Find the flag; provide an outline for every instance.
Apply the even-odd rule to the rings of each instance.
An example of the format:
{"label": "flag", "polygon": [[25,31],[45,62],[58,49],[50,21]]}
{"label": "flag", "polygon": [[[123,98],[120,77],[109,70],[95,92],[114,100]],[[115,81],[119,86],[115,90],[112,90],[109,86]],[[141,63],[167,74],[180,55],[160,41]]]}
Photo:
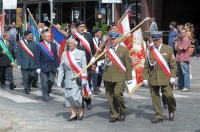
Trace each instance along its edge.
{"label": "flag", "polygon": [[118,27],[117,27],[120,34],[125,34],[130,31],[130,27],[129,20],[130,20],[129,11],[126,11],[126,13],[124,17],[120,23],[118,25]]}
{"label": "flag", "polygon": [[51,40],[59,46],[59,51],[58,55],[59,61],[60,62],[62,54],[65,50],[66,42],[66,40],[67,38],[53,26],[51,28]]}
{"label": "flag", "polygon": [[141,28],[138,29],[130,35],[129,36],[124,42],[127,47],[128,48],[130,57],[132,61],[132,77],[133,79],[131,84],[127,84],[128,92],[130,94],[132,93],[138,88],[142,85],[143,77],[142,79],[142,74],[144,66],[145,58],[145,51],[144,46],[145,48],[146,44],[143,40]]}
{"label": "flag", "polygon": [[27,17],[25,12],[24,16],[24,20],[23,25],[24,23],[23,28],[24,31],[28,29],[27,26]]}
{"label": "flag", "polygon": [[35,25],[34,21],[30,15],[29,15],[28,19],[29,17],[29,22],[33,36],[33,40],[38,44],[39,42],[40,34],[38,30],[37,25]]}
{"label": "flag", "polygon": [[6,15],[4,11],[1,15],[0,22],[0,37],[1,37],[4,31],[5,19],[5,15]]}

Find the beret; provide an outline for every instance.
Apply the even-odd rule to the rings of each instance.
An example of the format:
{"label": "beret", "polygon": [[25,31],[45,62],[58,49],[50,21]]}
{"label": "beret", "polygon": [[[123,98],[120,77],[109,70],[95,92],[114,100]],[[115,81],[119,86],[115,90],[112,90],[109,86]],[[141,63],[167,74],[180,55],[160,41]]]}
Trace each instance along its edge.
{"label": "beret", "polygon": [[152,34],[151,36],[152,40],[154,40],[158,39],[162,37],[162,34]]}
{"label": "beret", "polygon": [[111,31],[109,34],[109,38],[113,39],[119,37],[120,35],[118,31]]}
{"label": "beret", "polygon": [[102,31],[99,27],[97,30],[96,28],[93,32],[94,34],[98,32],[98,31]]}
{"label": "beret", "polygon": [[29,34],[33,32],[30,30],[25,30],[24,33],[24,35],[28,35]]}
{"label": "beret", "polygon": [[82,20],[78,21],[77,21],[75,25],[77,27],[80,25],[85,24],[84,21],[80,21]]}

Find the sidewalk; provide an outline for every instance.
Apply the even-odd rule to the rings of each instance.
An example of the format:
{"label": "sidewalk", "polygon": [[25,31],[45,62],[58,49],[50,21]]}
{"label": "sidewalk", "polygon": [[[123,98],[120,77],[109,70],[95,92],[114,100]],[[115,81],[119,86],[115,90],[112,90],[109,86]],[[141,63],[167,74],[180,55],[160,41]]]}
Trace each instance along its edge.
{"label": "sidewalk", "polygon": [[11,123],[8,121],[0,117],[0,132],[7,132],[12,129]]}

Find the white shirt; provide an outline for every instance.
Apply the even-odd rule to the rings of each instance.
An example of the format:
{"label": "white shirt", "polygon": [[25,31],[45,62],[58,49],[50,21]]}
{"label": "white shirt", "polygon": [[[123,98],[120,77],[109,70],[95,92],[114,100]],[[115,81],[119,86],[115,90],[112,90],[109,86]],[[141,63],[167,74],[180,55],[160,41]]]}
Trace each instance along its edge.
{"label": "white shirt", "polygon": [[51,49],[51,47],[50,42],[48,42],[44,40],[45,43],[49,49],[50,51]]}

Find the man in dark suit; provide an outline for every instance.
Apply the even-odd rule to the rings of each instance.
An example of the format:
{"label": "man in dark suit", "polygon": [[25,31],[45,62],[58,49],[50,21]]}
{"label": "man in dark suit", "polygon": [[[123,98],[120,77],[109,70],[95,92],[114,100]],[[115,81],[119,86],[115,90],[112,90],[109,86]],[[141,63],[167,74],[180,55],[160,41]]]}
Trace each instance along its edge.
{"label": "man in dark suit", "polygon": [[26,94],[30,94],[31,88],[30,89],[31,82],[35,80],[36,74],[35,64],[35,60],[36,44],[32,39],[33,38],[31,30],[26,30],[24,33],[24,38],[20,40],[17,46],[17,65],[19,69],[21,69],[22,76],[23,80],[23,84],[24,88]]}
{"label": "man in dark suit", "polygon": [[1,41],[0,52],[0,75],[1,87],[4,88],[5,88],[6,73],[7,71],[8,80],[10,84],[10,90],[14,90],[12,89],[16,88],[16,85],[14,85],[13,75],[13,71],[14,59],[15,58],[14,55],[14,43],[11,43],[10,38],[10,33],[9,31],[5,31],[3,34],[3,37]]}
{"label": "man in dark suit", "polygon": [[[76,23],[76,27],[78,34],[79,34],[85,38],[88,42],[91,50],[91,53],[89,53],[87,49],[84,45],[80,43],[80,39],[78,37],[77,40],[78,42],[77,49],[85,51],[87,61],[87,65],[91,60],[92,55],[94,55],[96,50],[95,50],[92,38],[92,35],[90,33],[86,32],[85,31],[86,26],[84,22],[82,21],[77,21]],[[90,87],[91,89],[91,71],[92,67],[90,67],[87,69],[88,81]],[[87,107],[90,111],[92,109],[91,104],[91,98],[84,98],[85,103],[86,101]]]}
{"label": "man in dark suit", "polygon": [[58,65],[58,58],[56,44],[51,42],[50,33],[49,31],[43,33],[43,39],[44,41],[39,43],[36,47],[36,71],[39,75],[40,74],[41,81],[41,85],[43,100],[47,102],[49,102],[50,101],[49,94],[50,93],[55,80],[55,77]]}

